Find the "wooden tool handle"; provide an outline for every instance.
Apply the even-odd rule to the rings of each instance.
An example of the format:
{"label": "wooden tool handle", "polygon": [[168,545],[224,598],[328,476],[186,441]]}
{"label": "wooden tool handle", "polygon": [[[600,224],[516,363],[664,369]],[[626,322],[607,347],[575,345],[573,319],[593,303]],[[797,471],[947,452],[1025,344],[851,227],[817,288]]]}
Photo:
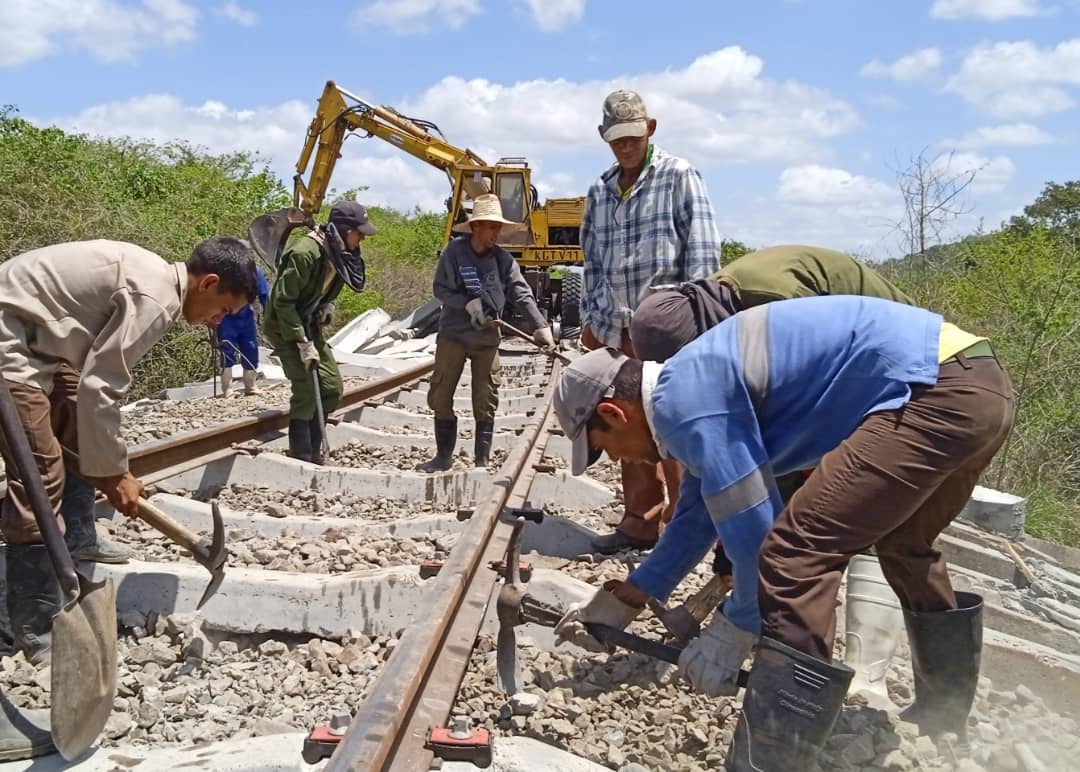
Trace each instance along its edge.
{"label": "wooden tool handle", "polygon": [[139,517],[173,541],[183,547],[192,551],[203,539],[175,520],[146,499],[139,498]]}

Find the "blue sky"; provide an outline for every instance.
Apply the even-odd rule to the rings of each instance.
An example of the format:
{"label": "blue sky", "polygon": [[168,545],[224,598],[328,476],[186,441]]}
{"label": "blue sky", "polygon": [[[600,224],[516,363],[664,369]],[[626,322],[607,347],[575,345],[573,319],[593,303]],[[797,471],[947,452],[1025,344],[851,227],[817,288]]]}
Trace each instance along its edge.
{"label": "blue sky", "polygon": [[[0,103],[14,103],[29,120],[97,135],[186,140],[212,151],[256,150],[287,180],[323,85],[328,78],[365,97],[439,124],[450,141],[492,160],[501,155],[527,155],[543,195],[580,195],[612,158],[596,132],[603,95],[618,86],[639,90],[659,123],[656,144],[695,163],[705,176],[724,236],[758,246],[789,242],[818,244],[883,258],[901,249],[892,225],[903,215],[895,175],[920,151],[949,160],[950,173],[978,170],[966,197],[972,212],[954,225],[953,234],[997,224],[1034,199],[1046,181],[1077,178],[1080,84],[1080,0],[671,0],[667,3],[587,0],[391,0],[305,3],[244,0],[5,0],[0,5]],[[447,191],[443,175],[377,140],[349,140],[333,181],[338,189],[366,184],[368,203],[437,210]]]}

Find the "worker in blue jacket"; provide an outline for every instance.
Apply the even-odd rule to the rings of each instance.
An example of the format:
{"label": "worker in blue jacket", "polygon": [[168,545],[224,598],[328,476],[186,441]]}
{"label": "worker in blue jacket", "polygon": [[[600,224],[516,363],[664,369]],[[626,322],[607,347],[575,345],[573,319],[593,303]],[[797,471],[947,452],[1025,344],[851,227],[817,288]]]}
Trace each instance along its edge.
{"label": "worker in blue jacket", "polygon": [[[556,628],[559,638],[599,652],[606,648],[586,631],[586,622],[625,628],[653,597],[663,601],[720,538],[735,571],[731,596],[679,658],[680,670],[695,688],[714,696],[734,695],[740,667],[757,644],[741,716],[728,757],[729,771],[805,769],[829,736],[854,671],[831,661],[837,591],[849,557],[874,545],[884,573],[902,605],[912,653],[916,699],[903,715],[926,733],[954,732],[963,737],[978,678],[981,643],[981,597],[952,590],[943,557],[932,545],[937,535],[957,516],[1013,425],[1014,401],[1011,384],[986,339],[962,331],[932,312],[877,298],[834,296],[780,301],[745,310],[700,336],[663,365],[631,359],[614,350],[600,349],[578,358],[557,384],[554,410],[572,446],[572,473],[579,474],[604,451],[616,459],[654,463],[668,457],[685,468],[676,512],[654,549],[624,582],[610,581],[585,605],[570,609]],[[784,506],[774,482],[777,476],[814,466],[817,470]]]}
{"label": "worker in blue jacket", "polygon": [[[241,309],[225,316],[219,324],[216,331],[220,346],[221,366],[220,374],[222,389],[221,396],[227,397],[231,387],[233,366],[239,362],[242,366],[244,390],[245,395],[257,394],[256,381],[259,358],[255,308],[250,303]],[[267,280],[261,269],[257,268],[258,301],[265,310],[268,301],[269,287]]]}

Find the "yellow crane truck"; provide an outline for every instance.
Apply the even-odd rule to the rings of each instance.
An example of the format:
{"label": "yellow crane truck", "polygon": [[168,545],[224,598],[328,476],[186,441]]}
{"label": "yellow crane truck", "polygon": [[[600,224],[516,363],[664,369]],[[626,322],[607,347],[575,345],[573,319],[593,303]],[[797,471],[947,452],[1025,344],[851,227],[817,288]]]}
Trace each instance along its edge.
{"label": "yellow crane truck", "polygon": [[443,242],[444,246],[453,236],[452,227],[468,218],[474,197],[492,191],[500,198],[504,218],[520,225],[504,227],[500,245],[515,257],[543,312],[550,318],[559,317],[564,335],[579,327],[583,255],[580,244],[580,230],[584,209],[585,197],[550,199],[541,204],[525,158],[501,158],[492,166],[470,150],[449,144],[435,123],[405,116],[388,106],[375,106],[328,80],[320,99],[296,165],[292,207],[258,217],[249,231],[256,250],[273,265],[292,228],[314,224],[313,217],[321,207],[345,140],[354,131],[358,136],[378,138],[443,171],[451,184]]}

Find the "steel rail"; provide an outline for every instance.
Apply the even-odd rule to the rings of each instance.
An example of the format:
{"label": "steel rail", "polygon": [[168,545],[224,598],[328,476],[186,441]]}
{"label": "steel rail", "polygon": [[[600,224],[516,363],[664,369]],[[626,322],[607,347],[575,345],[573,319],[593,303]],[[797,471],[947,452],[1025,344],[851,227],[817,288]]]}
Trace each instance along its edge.
{"label": "steel rail", "polygon": [[[556,363],[552,369],[544,405],[520,436],[521,440],[493,479],[490,494],[475,510],[446,563],[432,582],[414,616],[415,622],[406,629],[376,682],[326,766],[324,772],[410,769],[397,763],[396,755],[423,745],[421,722],[413,723],[413,716],[422,717],[430,707],[426,703],[428,684],[446,677],[435,667],[444,648],[462,659],[459,645],[446,645],[457,618],[462,613],[475,614],[476,598],[472,597],[472,589],[483,584],[484,572],[492,573],[484,561],[492,551],[492,541],[502,512],[524,472],[550,415],[553,384],[558,375],[559,367]],[[490,583],[481,603],[486,604],[490,595]]]}
{"label": "steel rail", "polygon": [[[168,469],[228,450],[235,444],[254,440],[268,433],[288,428],[289,409],[270,409],[251,416],[213,425],[176,436],[138,445],[128,453],[129,471],[137,478],[147,478],[163,470]],[[434,367],[433,360],[345,391],[334,413],[343,411],[430,374]]]}

